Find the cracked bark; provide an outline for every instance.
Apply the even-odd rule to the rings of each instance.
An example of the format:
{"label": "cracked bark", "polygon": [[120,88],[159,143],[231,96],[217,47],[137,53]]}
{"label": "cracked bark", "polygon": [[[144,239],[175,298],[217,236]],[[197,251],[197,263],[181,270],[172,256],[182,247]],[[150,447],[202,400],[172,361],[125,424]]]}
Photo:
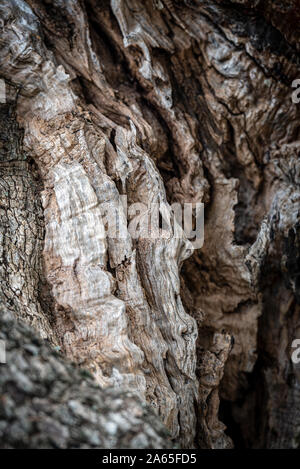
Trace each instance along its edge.
{"label": "cracked bark", "polygon": [[[291,361],[291,344],[299,332],[299,105],[291,103],[292,83],[299,73],[299,2],[283,1],[158,1],[114,0],[110,1],[5,0],[0,7],[1,25],[0,75],[6,81],[7,103],[1,105],[1,209],[1,288],[6,308],[28,323],[80,366],[90,370],[101,387],[117,385],[138,393],[141,399],[149,403],[170,432],[171,438],[184,447],[229,447],[233,444],[254,447],[299,447],[300,416],[299,369]],[[113,211],[123,194],[128,196],[128,203],[205,202],[205,241],[202,249],[194,252],[188,239],[131,239],[124,211],[119,220],[127,236],[121,240],[103,236],[105,223],[99,207],[104,203]],[[228,432],[218,418],[220,399],[222,419],[228,424]]]}
{"label": "cracked bark", "polygon": [[15,321],[12,314],[2,305],[0,309],[0,338],[6,342],[7,363],[1,365],[0,383],[1,389],[0,412],[0,448],[7,448],[121,448],[172,448],[166,429],[148,406],[132,393],[126,393],[118,389],[101,390],[93,378],[87,371],[78,369],[37,337],[27,325]]}

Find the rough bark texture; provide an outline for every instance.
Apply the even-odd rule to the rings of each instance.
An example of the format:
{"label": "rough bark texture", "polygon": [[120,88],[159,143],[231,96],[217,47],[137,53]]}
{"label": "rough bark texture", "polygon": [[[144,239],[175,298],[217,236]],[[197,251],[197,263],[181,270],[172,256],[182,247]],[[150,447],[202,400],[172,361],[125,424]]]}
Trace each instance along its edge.
{"label": "rough bark texture", "polygon": [[6,342],[7,364],[1,364],[0,383],[1,390],[0,409],[0,448],[171,448],[166,430],[150,408],[133,394],[125,393],[113,388],[101,390],[90,374],[65,361],[60,355],[34,335],[27,325],[17,322],[11,313],[1,306],[0,325],[1,329],[0,338]]}
{"label": "rough bark texture", "polygon": [[[233,444],[218,416],[221,396],[221,412],[236,446],[298,448],[300,435],[300,406],[299,369],[290,361],[292,340],[300,337],[299,312],[300,163],[299,158],[299,106],[291,101],[292,81],[299,76],[299,1],[102,0],[4,0],[1,5],[0,74],[7,84],[7,102],[1,105],[0,206],[1,287],[7,308],[26,321],[76,363],[90,370],[101,387],[118,386],[137,392],[141,399],[148,402],[168,429],[172,439],[184,447],[227,448]],[[106,220],[101,210],[105,202],[112,212],[123,194],[128,196],[128,203],[205,202],[205,241],[202,249],[194,252],[191,243],[185,237],[152,239],[130,237],[125,210],[119,221],[126,237],[119,239],[104,234]]]}

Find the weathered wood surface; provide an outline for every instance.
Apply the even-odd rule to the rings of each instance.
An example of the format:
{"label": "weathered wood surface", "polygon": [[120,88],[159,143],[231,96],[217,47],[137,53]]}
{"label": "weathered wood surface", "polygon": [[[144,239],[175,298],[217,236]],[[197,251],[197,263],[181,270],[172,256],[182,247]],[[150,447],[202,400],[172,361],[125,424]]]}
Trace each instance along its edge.
{"label": "weathered wood surface", "polygon": [[[90,370],[102,387],[113,385],[134,390],[150,404],[169,430],[172,438],[184,447],[230,447],[232,443],[218,417],[220,395],[229,412],[228,422],[238,424],[245,445],[264,447],[296,447],[299,443],[300,410],[299,371],[290,360],[290,344],[299,334],[299,106],[291,101],[291,82],[299,76],[299,2],[221,1],[183,1],[91,0],[81,1],[4,0],[0,7],[1,26],[0,53],[1,76],[7,83],[7,103],[1,105],[1,177],[1,286],[7,306],[80,365]],[[119,221],[126,235],[122,240],[104,234],[106,224],[100,209],[105,202],[112,211],[124,194],[130,203],[205,202],[205,245],[196,253],[186,238],[133,239],[128,230],[125,212]]]}

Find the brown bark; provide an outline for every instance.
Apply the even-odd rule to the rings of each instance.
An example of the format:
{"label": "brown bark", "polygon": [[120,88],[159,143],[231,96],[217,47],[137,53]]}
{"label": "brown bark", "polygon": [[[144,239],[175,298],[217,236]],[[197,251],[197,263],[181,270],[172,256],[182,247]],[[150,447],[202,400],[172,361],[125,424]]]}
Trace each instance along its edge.
{"label": "brown bark", "polygon": [[[1,76],[7,83],[8,102],[2,106],[1,148],[1,286],[7,307],[62,349],[64,354],[93,373],[100,386],[117,385],[134,391],[150,404],[169,430],[172,439],[185,447],[230,447],[232,443],[218,417],[219,404],[234,444],[253,447],[299,447],[300,416],[299,369],[291,360],[291,342],[299,336],[299,106],[291,101],[292,83],[299,76],[299,1],[139,1],[135,0],[87,1],[6,0],[0,8],[2,23],[0,59]],[[112,212],[123,194],[128,196],[128,203],[163,203],[184,202],[205,203],[205,240],[202,249],[194,251],[186,237],[149,239],[142,235],[134,240],[128,230],[125,211],[119,220],[127,236],[121,240],[110,234],[103,236],[105,221],[100,209],[105,202]]]}

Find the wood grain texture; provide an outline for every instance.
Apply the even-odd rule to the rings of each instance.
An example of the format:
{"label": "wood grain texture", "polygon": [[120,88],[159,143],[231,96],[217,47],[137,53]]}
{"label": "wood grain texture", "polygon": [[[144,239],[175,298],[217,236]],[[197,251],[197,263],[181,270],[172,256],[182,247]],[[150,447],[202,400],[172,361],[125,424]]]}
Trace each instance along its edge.
{"label": "wood grain texture", "polygon": [[[7,259],[24,250],[29,260],[16,258],[1,275],[1,288],[16,311],[76,363],[90,370],[101,387],[116,386],[135,392],[150,405],[169,430],[172,438],[183,447],[226,448],[233,444],[218,416],[220,399],[229,412],[223,417],[242,433],[243,445],[262,447],[296,447],[299,436],[299,411],[298,372],[290,360],[290,344],[299,331],[299,107],[291,102],[291,83],[299,75],[298,28],[288,28],[288,23],[297,10],[297,2],[207,1],[67,0],[4,0],[0,8],[1,25],[0,56],[1,77],[8,83],[12,102],[1,107],[1,113],[10,112],[11,127],[1,124],[1,135],[16,134],[1,154],[1,202],[9,206],[3,213],[3,226],[18,243],[24,230],[31,229],[24,246],[0,244]],[[172,203],[205,203],[205,241],[202,249],[195,251],[186,236],[149,239],[142,230],[136,239],[129,230],[131,215],[121,209],[119,221],[124,237],[118,238],[105,228],[125,194],[130,204],[164,204],[168,213]],[[10,211],[14,204],[16,228],[11,228]],[[173,230],[181,231],[175,220]],[[25,194],[19,200],[15,191]],[[144,215],[144,221],[151,213],[151,208]]]}

